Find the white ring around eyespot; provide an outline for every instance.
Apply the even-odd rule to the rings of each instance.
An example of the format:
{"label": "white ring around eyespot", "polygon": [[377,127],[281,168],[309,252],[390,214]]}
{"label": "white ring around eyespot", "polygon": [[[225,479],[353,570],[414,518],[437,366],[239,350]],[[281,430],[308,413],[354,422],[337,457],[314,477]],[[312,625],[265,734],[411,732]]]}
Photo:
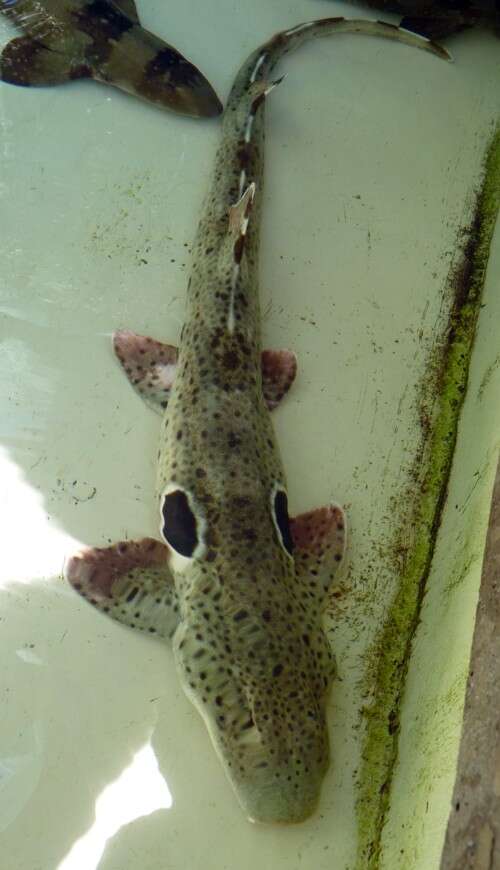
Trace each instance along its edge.
{"label": "white ring around eyespot", "polygon": [[283,550],[290,560],[294,560],[293,554],[289,552],[284,543],[282,534],[277,521],[275,507],[275,499],[278,492],[282,492],[286,495],[288,504],[288,495],[285,487],[282,483],[276,482],[271,491],[270,503],[272,519],[278,535],[278,539],[281,545]]}
{"label": "white ring around eyespot", "polygon": [[[160,511],[160,534],[162,539],[168,547],[170,552],[169,564],[173,570],[181,572],[186,570],[193,560],[202,558],[206,551],[205,537],[207,528],[207,523],[198,506],[190,492],[180,485],[173,481],[165,486],[160,497],[159,503]],[[196,521],[196,531],[198,542],[191,556],[187,556],[180,554],[166,538],[163,533],[164,518],[163,513],[163,505],[166,496],[177,491],[184,493],[187,499],[189,507]]]}

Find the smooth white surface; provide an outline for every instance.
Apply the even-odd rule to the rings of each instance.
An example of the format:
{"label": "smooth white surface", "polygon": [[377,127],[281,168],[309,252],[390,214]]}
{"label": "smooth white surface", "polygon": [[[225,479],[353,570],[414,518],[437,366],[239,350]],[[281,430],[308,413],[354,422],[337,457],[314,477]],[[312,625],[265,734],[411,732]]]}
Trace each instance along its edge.
{"label": "smooth white surface", "polygon": [[[334,499],[346,505],[351,533],[342,594],[329,618],[340,675],[329,710],[333,759],[317,817],[297,828],[269,829],[249,825],[230,791],[202,723],[180,689],[168,648],[107,621],[77,598],[60,577],[64,560],[80,543],[98,545],[124,537],[157,534],[153,491],[158,420],[134,395],[111,357],[109,334],[120,326],[175,342],[181,327],[189,252],[218,137],[218,125],[169,116],[91,81],[31,92],[0,85],[0,358],[1,524],[0,639],[3,666],[0,678],[0,823],[5,870],[65,870],[84,838],[111,832],[102,857],[82,859],[81,870],[165,870],[171,868],[352,869],[356,847],[355,786],[363,730],[361,686],[369,648],[398,580],[388,549],[395,523],[394,507],[407,484],[416,438],[416,397],[423,372],[446,321],[443,292],[459,226],[467,215],[485,144],[500,105],[498,40],[478,31],[452,40],[453,65],[403,46],[350,35],[315,42],[285,61],[287,79],[269,98],[261,277],[265,344],[292,347],[299,357],[299,378],[274,420],[289,478],[290,502],[294,513]],[[316,16],[364,13],[328,0],[282,0],[281,4],[185,1],[180,4],[140,3],[142,22],[197,61],[224,99],[242,58],[274,32]],[[117,790],[110,807],[103,796],[150,744],[173,803],[167,809],[164,789],[134,819]],[[158,788],[158,772],[150,765],[145,788]]]}

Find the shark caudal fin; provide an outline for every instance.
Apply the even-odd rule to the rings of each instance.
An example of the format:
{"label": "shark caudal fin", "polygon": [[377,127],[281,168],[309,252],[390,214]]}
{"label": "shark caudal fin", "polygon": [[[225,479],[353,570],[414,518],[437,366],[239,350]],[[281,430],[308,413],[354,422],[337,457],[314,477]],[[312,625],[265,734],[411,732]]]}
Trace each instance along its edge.
{"label": "shark caudal fin", "polygon": [[39,41],[28,36],[23,36],[12,40],[6,45],[0,56],[0,78],[7,83],[25,87],[34,86],[47,86],[60,84],[72,80],[91,77],[91,68],[87,65],[69,60],[67,56],[52,50]]}
{"label": "shark caudal fin", "polygon": [[143,100],[191,117],[209,117],[220,114],[222,106],[214,90],[202,73],[173,47],[141,27],[134,0],[97,0],[91,3],[60,0],[60,14],[49,14],[42,3],[25,4],[18,10],[15,2],[0,0],[0,11],[26,32],[24,36],[13,39],[0,54],[0,78],[8,83],[25,87],[55,85],[76,79],[89,78],[114,86]]}

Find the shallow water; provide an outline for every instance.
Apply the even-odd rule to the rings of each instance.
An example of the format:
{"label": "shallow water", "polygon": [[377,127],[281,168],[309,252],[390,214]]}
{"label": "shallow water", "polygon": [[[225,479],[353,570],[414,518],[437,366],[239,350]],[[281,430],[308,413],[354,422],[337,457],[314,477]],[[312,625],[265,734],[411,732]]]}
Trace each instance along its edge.
{"label": "shallow water", "polygon": [[[264,345],[296,350],[300,376],[274,420],[288,476],[292,514],[335,499],[345,505],[351,534],[347,559],[328,613],[328,630],[340,669],[329,707],[332,759],[318,814],[300,827],[277,829],[249,825],[237,804],[198,715],[181,691],[168,647],[107,621],[79,599],[60,577],[64,561],[79,545],[102,545],[127,536],[158,535],[153,494],[158,420],[133,394],[111,356],[109,334],[120,326],[175,343],[180,332],[191,245],[218,138],[220,124],[176,118],[91,82],[33,91],[0,85],[1,210],[0,323],[0,429],[2,557],[0,567],[0,640],[2,651],[0,743],[0,826],[5,870],[151,870],[171,868],[355,868],[360,829],[357,811],[373,646],[399,582],[392,544],[405,512],[418,443],[421,385],[446,328],[450,304],[446,281],[457,255],[459,230],[467,223],[486,145],[500,108],[499,43],[489,33],[469,32],[450,41],[454,65],[406,47],[350,35],[310,43],[283,63],[288,77],[269,99],[261,268]],[[436,868],[446,822],[489,496],[498,442],[498,346],[493,328],[498,319],[499,239],[496,235],[461,429],[450,499],[410,672],[397,769],[380,866]],[[202,4],[187,0],[179,8],[155,0],[139,6],[143,23],[199,63],[224,100],[241,60],[271,33],[314,17],[354,13],[346,4],[315,0],[255,1],[245,8],[228,0]],[[459,598],[442,597],[453,576]],[[1,22],[5,41],[13,31]]]}

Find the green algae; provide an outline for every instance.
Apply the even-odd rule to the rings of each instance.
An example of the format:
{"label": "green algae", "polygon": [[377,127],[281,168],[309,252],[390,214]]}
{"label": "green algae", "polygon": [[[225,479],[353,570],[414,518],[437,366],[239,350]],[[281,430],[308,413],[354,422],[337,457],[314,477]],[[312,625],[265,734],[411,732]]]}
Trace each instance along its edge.
{"label": "green algae", "polygon": [[[399,565],[399,587],[389,609],[384,623],[367,655],[368,669],[365,688],[373,700],[365,711],[366,728],[358,786],[358,870],[377,870],[380,866],[380,851],[382,831],[390,806],[391,783],[398,752],[399,715],[413,639],[418,623],[445,500],[456,440],[459,417],[467,386],[469,366],[480,307],[490,248],[500,202],[500,127],[498,127],[487,150],[482,181],[471,223],[464,235],[460,263],[449,282],[450,300],[448,321],[445,337],[433,355],[431,369],[422,386],[419,445],[412,475],[412,485],[399,503],[400,526],[394,537],[392,549],[394,563]],[[413,529],[413,540],[409,547],[407,542],[409,527]]]}

